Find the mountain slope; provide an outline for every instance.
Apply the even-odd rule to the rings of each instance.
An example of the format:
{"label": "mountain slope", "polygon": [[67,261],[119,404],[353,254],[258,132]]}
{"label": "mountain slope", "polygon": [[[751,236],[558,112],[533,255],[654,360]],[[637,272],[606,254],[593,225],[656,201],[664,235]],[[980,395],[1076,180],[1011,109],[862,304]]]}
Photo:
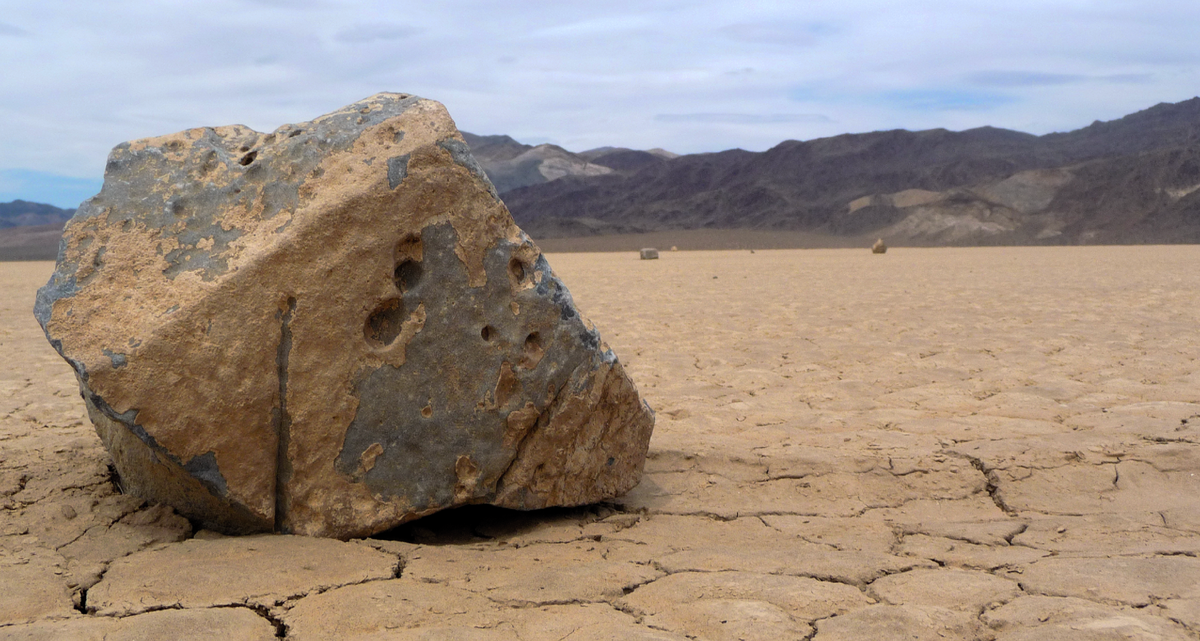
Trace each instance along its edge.
{"label": "mountain slope", "polygon": [[738,150],[654,160],[639,156],[615,156],[606,164],[604,154],[590,154],[593,163],[611,165],[615,172],[601,176],[577,175],[505,191],[504,198],[518,223],[537,238],[592,231],[721,228],[784,229],[844,235],[874,233],[902,242],[942,244],[1121,242],[1180,242],[1193,236],[1172,227],[1192,225],[1191,192],[1174,199],[1167,194],[1191,188],[1189,155],[1200,138],[1200,98],[1176,104],[1162,104],[1108,123],[1095,123],[1078,131],[1040,136],[988,127],[953,133],[942,129],[913,132],[900,130],[844,135],[809,141],[786,141],[760,154]]}
{"label": "mountain slope", "polygon": [[0,228],[7,228],[25,226],[33,226],[64,223],[73,215],[74,209],[63,209],[47,204],[35,203],[22,200],[15,200],[8,203],[0,203]]}
{"label": "mountain slope", "polygon": [[500,193],[524,186],[542,184],[562,177],[575,175],[592,176],[608,174],[614,171],[606,166],[594,164],[581,155],[575,154],[555,145],[545,144],[535,146],[525,145],[506,135],[483,136],[461,132],[470,149]]}

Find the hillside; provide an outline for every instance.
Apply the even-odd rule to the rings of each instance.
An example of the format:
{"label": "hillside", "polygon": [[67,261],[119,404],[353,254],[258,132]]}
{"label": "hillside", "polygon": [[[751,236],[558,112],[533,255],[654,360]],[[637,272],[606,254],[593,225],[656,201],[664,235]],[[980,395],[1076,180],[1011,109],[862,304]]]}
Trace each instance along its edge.
{"label": "hillside", "polygon": [[15,200],[8,203],[0,203],[0,229],[15,227],[32,226],[64,223],[74,214],[74,209],[63,209],[47,204],[29,202],[22,200]]}
{"label": "hillside", "polygon": [[809,141],[786,141],[760,154],[740,150],[666,158],[624,150],[607,165],[603,154],[590,160],[615,170],[603,175],[569,175],[556,180],[505,190],[502,196],[520,225],[536,238],[683,229],[728,229],[791,230],[843,236],[878,235],[895,242],[915,244],[986,244],[1200,242],[1200,165],[1200,98],[1176,104],[1162,104],[1111,122],[1098,122],[1077,131],[1039,136],[988,127],[959,132],[940,129],[914,132],[902,130],[843,135]]}

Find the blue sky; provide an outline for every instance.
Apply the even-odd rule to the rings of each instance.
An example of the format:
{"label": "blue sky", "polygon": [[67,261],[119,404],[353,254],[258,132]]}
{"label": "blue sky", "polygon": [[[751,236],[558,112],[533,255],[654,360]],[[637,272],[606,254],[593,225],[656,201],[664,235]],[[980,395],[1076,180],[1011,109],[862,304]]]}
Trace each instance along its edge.
{"label": "blue sky", "polygon": [[610,144],[690,153],[735,148],[762,150],[786,140],[895,128],[1000,126],[1038,134],[1066,130],[1200,94],[1200,4],[1192,0],[1099,1],[1085,0],[982,2],[841,0],[710,2],[364,2],[345,0],[236,0],[82,3],[53,1],[0,0],[0,121],[0,202],[18,198],[71,207],[100,188],[107,151],[122,141],[200,126],[241,123],[266,132],[286,123],[308,120],[381,90],[413,93],[445,103],[461,129],[480,134],[505,133],[527,143],[552,142],[577,151]]}

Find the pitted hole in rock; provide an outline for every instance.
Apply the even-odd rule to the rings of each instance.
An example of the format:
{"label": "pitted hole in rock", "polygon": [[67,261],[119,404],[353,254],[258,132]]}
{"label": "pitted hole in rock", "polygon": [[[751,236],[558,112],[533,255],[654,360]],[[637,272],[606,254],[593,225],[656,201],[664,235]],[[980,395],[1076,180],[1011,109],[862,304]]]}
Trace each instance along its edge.
{"label": "pitted hole in rock", "polygon": [[413,289],[423,277],[423,244],[421,238],[418,234],[408,234],[394,247],[394,262],[393,279],[396,289],[403,293]]}
{"label": "pitted hole in rock", "polygon": [[492,342],[496,338],[497,334],[496,330],[490,325],[485,325],[481,330],[480,334],[482,339],[488,342]]}
{"label": "pitted hole in rock", "polygon": [[257,155],[257,151],[251,151],[245,154],[239,161],[239,164],[243,166],[247,166],[251,164],[256,159]]}
{"label": "pitted hole in rock", "polygon": [[528,270],[519,258],[513,257],[509,263],[509,271],[510,275],[516,284],[521,284],[525,282]]}
{"label": "pitted hole in rock", "polygon": [[396,288],[402,292],[406,292],[413,288],[419,281],[423,273],[423,269],[420,263],[416,261],[408,259],[402,259],[395,268],[393,276]]}
{"label": "pitted hole in rock", "polygon": [[397,298],[387,300],[380,304],[368,318],[364,327],[364,336],[369,343],[376,347],[388,347],[394,342],[401,332],[405,314],[402,301]]}
{"label": "pitted hole in rock", "polygon": [[529,334],[524,341],[524,346],[521,360],[519,366],[526,369],[534,369],[542,359],[545,352],[541,342],[541,338],[540,333],[535,331]]}

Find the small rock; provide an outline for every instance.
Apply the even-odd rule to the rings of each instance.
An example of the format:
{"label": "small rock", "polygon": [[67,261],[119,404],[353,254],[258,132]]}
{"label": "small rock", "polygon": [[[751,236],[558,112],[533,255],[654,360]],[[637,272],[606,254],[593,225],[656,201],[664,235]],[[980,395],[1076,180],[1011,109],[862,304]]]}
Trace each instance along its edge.
{"label": "small rock", "polygon": [[77,513],[75,509],[71,506],[64,503],[61,507],[61,512],[64,518],[68,520],[71,520],[77,517]]}
{"label": "small rock", "polygon": [[877,241],[873,244],[872,248],[872,252],[876,254],[883,254],[887,252],[887,247],[885,243],[881,239],[877,239]]}
{"label": "small rock", "polygon": [[671,251],[678,251],[678,247],[677,246],[673,246],[669,249],[671,249]]}
{"label": "small rock", "polygon": [[657,259],[659,258],[659,251],[655,248],[642,248],[640,251],[640,257],[642,260]]}

